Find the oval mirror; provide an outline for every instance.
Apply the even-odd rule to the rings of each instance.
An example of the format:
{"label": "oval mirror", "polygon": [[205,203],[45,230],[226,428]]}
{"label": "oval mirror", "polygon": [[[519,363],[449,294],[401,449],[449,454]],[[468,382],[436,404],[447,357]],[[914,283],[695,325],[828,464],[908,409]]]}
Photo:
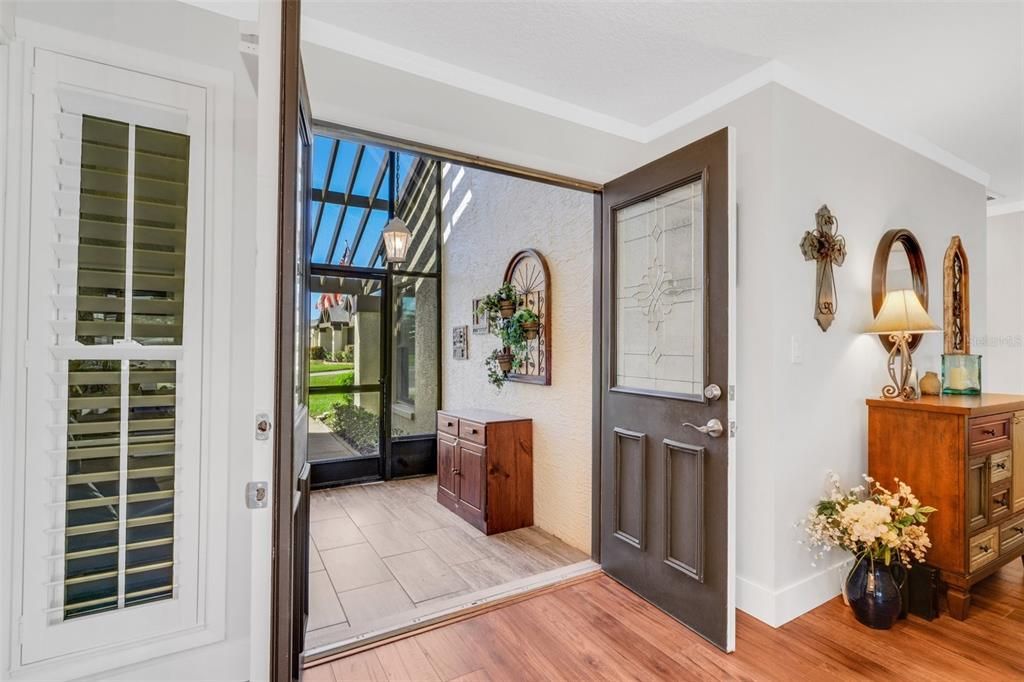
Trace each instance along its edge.
{"label": "oval mirror", "polygon": [[[887,292],[903,289],[912,289],[917,295],[926,311],[928,306],[928,281],[924,256],[919,243],[913,233],[903,227],[887,231],[882,237],[877,247],[873,267],[872,290],[872,306],[874,315],[878,314]],[[912,352],[920,345],[923,335],[916,334],[911,337],[909,347]],[[879,335],[879,340],[888,352],[892,349],[893,343],[887,336]]]}

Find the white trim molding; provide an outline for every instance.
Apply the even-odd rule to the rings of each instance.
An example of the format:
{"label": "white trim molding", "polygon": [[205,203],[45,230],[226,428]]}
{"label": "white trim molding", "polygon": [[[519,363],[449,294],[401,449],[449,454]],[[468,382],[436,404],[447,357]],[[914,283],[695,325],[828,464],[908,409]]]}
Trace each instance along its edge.
{"label": "white trim molding", "polygon": [[845,95],[833,86],[821,84],[776,59],[763,64],[684,107],[646,126],[640,125],[578,105],[453,64],[366,36],[321,20],[304,17],[302,27],[303,41],[509,104],[643,144],[652,142],[770,83],[777,83],[854,122],[961,175],[987,186],[990,180],[988,173],[922,137],[889,124],[883,115],[872,112],[856,98]]}
{"label": "white trim molding", "polygon": [[853,559],[847,558],[824,569],[813,575],[778,590],[774,590],[742,577],[737,578],[737,608],[772,627],[777,628],[841,594],[842,581],[849,571]]}
{"label": "white trim molding", "polygon": [[987,217],[993,217],[1020,212],[1024,212],[1024,200],[1007,203],[1001,203],[997,202],[992,205],[987,206]]}

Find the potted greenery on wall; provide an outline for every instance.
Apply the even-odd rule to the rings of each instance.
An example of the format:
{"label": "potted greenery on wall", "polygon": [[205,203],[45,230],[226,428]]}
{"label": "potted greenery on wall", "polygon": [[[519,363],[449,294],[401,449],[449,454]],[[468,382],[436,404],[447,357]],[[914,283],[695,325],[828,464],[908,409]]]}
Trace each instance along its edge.
{"label": "potted greenery on wall", "polygon": [[528,354],[528,341],[536,339],[539,332],[540,321],[536,313],[526,308],[516,311],[518,295],[511,283],[505,282],[497,291],[482,298],[477,313],[487,319],[489,331],[499,339],[500,347],[492,351],[485,360],[489,383],[500,389],[504,384],[509,373],[517,370],[523,366]]}

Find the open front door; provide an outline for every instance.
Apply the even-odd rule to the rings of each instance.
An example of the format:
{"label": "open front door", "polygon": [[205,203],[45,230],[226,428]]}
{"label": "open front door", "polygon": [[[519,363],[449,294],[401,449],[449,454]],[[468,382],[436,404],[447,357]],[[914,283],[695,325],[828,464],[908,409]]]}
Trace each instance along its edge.
{"label": "open front door", "polygon": [[310,109],[299,49],[300,2],[290,0],[282,3],[281,84],[281,158],[279,189],[278,259],[275,423],[281,426],[275,440],[274,509],[274,542],[271,652],[272,680],[299,680],[308,603],[307,589],[309,521],[309,466],[306,460],[308,406],[309,262],[309,231],[310,155],[312,132]]}
{"label": "open front door", "polygon": [[600,560],[607,573],[723,649],[734,648],[733,557],[730,408],[732,334],[730,286],[733,228],[729,130],[724,129],[606,184],[603,197],[601,451],[601,517]]}

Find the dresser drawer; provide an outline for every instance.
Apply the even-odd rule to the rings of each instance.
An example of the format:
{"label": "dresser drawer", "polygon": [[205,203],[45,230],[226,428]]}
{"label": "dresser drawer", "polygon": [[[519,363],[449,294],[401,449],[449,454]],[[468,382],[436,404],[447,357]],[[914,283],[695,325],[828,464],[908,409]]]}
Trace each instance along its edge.
{"label": "dresser drawer", "polygon": [[437,412],[437,431],[454,436],[459,436],[459,419],[440,412]]}
{"label": "dresser drawer", "polygon": [[479,445],[486,445],[486,427],[484,424],[465,419],[459,419],[459,437],[466,440]]}
{"label": "dresser drawer", "polygon": [[990,464],[991,482],[995,483],[1006,480],[1012,479],[1012,452],[1008,450],[991,456]]}
{"label": "dresser drawer", "polygon": [[998,484],[999,488],[993,488],[991,495],[991,502],[989,520],[991,522],[998,521],[1010,514],[1011,510],[1011,501],[1010,490],[1008,482]]}
{"label": "dresser drawer", "polygon": [[968,438],[971,451],[976,452],[982,451],[986,452],[1006,450],[1010,448],[1011,442],[1011,423],[1012,415],[997,415],[971,419],[968,424]]}
{"label": "dresser drawer", "polygon": [[1024,546],[1024,516],[1020,516],[1003,523],[1000,527],[1000,544],[1001,552],[1005,553]]}
{"label": "dresser drawer", "polygon": [[969,552],[969,563],[971,572],[976,572],[997,559],[999,554],[998,533],[998,528],[993,527],[974,536],[970,539]]}

